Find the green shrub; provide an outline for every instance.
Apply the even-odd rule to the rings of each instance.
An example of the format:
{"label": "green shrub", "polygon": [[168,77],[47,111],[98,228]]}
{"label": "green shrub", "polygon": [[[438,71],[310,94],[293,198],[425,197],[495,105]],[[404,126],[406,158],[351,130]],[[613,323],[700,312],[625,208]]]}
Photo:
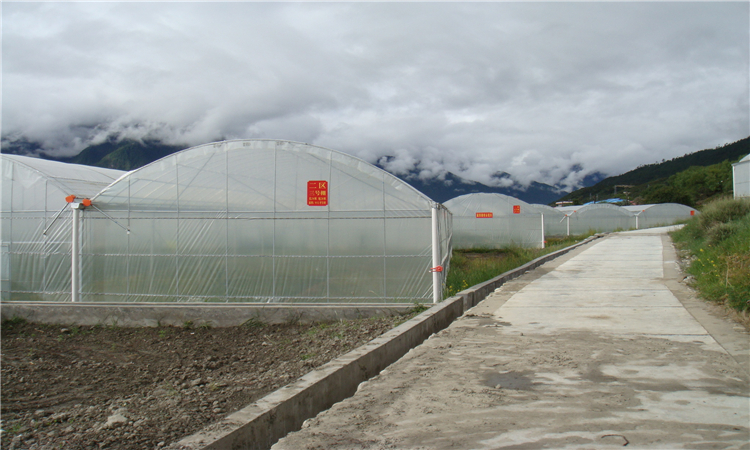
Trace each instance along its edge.
{"label": "green shrub", "polygon": [[697,217],[699,226],[704,232],[717,223],[727,223],[741,219],[750,213],[750,201],[737,200],[729,198],[725,198],[710,203],[704,207],[699,216]]}
{"label": "green shrub", "polygon": [[709,226],[705,233],[705,239],[707,245],[716,245],[733,235],[735,232],[736,226],[732,223],[715,222]]}

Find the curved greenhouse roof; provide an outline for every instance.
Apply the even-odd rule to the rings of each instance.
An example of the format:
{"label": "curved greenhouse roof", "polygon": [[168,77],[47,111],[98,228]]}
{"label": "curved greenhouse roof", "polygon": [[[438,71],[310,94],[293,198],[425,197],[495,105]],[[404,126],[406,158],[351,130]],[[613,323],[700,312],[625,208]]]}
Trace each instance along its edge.
{"label": "curved greenhouse roof", "polygon": [[117,170],[74,164],[70,164],[30,157],[16,155],[0,154],[0,159],[2,163],[3,183],[3,211],[38,210],[52,210],[56,211],[66,204],[65,197],[71,195],[81,198],[91,198],[108,185],[127,172]]}
{"label": "curved greenhouse roof", "polygon": [[622,208],[628,210],[636,216],[636,228],[641,229],[654,227],[671,225],[681,220],[687,219],[699,213],[697,210],[688,206],[675,203],[663,203],[661,204],[635,205],[622,206]]}
{"label": "curved greenhouse roof", "polygon": [[531,205],[519,199],[499,193],[472,193],[456,197],[445,202],[444,206],[449,209],[454,216],[469,216],[473,217],[478,212],[491,212],[496,216],[510,216],[514,214],[514,205],[519,208],[520,213],[527,213],[530,209]]}
{"label": "curved greenhouse roof", "polygon": [[1,299],[55,300],[70,299],[71,289],[71,211],[65,198],[72,195],[79,198],[91,197],[125,173],[121,171],[71,164],[15,155],[0,154],[0,163],[2,175],[2,211],[0,227],[2,231],[2,251],[0,255]]}
{"label": "curved greenhouse roof", "polygon": [[636,225],[634,214],[619,206],[607,204],[591,204],[589,205],[573,206],[561,207],[557,209],[566,213],[569,222],[571,234],[584,234],[591,231],[601,232],[634,229]]}
{"label": "curved greenhouse roof", "polygon": [[457,248],[499,248],[515,245],[526,247],[542,247],[544,239],[542,221],[542,216],[529,204],[513,197],[497,193],[473,193],[460,196],[445,202],[444,206],[450,210],[453,215],[453,245]]}
{"label": "curved greenhouse roof", "polygon": [[429,209],[434,202],[426,196],[394,176],[366,162],[347,154],[321,147],[296,142],[258,139],[226,141],[196,146],[168,156],[129,173],[97,195],[94,199],[102,208],[115,209],[126,200],[140,208],[178,208],[182,210],[211,211],[321,211],[320,204],[309,204],[307,193],[307,183],[316,180],[328,180],[328,202],[323,209],[330,211],[348,211],[383,210],[404,211]]}
{"label": "curved greenhouse roof", "polygon": [[[83,300],[290,302],[409,302],[433,298],[436,290],[430,267],[447,264],[450,253],[450,215],[446,209],[394,176],[350,155],[317,146],[281,140],[238,140],[205,144],[176,153],[122,176],[92,199],[95,208],[84,211],[82,294]],[[433,255],[433,222],[437,228],[437,256]],[[444,277],[445,271],[436,273],[435,277]]]}

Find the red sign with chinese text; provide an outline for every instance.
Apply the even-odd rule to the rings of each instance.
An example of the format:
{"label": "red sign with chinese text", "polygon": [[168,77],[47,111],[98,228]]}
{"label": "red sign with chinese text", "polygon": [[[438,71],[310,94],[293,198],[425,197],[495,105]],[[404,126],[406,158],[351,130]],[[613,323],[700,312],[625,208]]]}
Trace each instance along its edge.
{"label": "red sign with chinese text", "polygon": [[308,181],[307,186],[307,202],[308,206],[328,206],[328,182],[324,180],[314,180],[312,181]]}
{"label": "red sign with chinese text", "polygon": [[513,214],[519,214],[521,213],[521,209],[520,205],[513,205]]}
{"label": "red sign with chinese text", "polygon": [[491,212],[477,212],[476,214],[476,218],[493,218],[493,213]]}

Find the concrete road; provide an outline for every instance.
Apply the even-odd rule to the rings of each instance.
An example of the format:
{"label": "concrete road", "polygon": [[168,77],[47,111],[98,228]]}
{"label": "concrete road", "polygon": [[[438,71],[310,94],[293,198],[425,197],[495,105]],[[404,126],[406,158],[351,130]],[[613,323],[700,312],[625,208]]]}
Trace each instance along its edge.
{"label": "concrete road", "polygon": [[439,334],[435,335],[373,379],[360,385],[357,394],[305,423],[303,429],[286,437],[274,446],[274,450],[327,449],[581,449],[638,448],[661,449],[750,449],[750,341],[744,329],[715,314],[681,283],[674,251],[664,228],[609,235],[506,284]]}

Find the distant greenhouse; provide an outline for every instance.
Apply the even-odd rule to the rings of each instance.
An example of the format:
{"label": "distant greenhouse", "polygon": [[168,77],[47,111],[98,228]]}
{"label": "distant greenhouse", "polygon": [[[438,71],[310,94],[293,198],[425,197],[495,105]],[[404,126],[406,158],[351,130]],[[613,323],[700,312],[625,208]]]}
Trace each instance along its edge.
{"label": "distant greenhouse", "polygon": [[569,206],[555,208],[566,214],[566,226],[569,226],[570,234],[575,235],[584,234],[592,231],[597,232],[609,232],[623,230],[635,229],[635,217],[630,211],[618,206],[607,204],[589,204],[591,205]]}
{"label": "distant greenhouse", "polygon": [[535,210],[527,203],[515,198],[501,194],[491,193],[474,193],[460,196],[445,202],[445,207],[449,209],[453,216],[453,248],[500,248],[511,245],[535,248],[544,246],[544,233],[541,214]]}
{"label": "distant greenhouse", "polygon": [[631,212],[635,217],[636,222],[635,227],[637,229],[649,228],[663,226],[672,225],[681,220],[688,219],[698,213],[695,209],[682,204],[672,203],[664,203],[660,204],[639,205],[625,206],[623,208]]}
{"label": "distant greenhouse", "polygon": [[126,173],[121,171],[80,165],[68,164],[23,156],[0,154],[2,169],[2,207],[0,218],[2,245],[0,260],[2,279],[1,300],[30,300],[69,301],[71,297],[71,222],[72,210],[67,206],[77,199],[89,198]]}
{"label": "distant greenhouse", "polygon": [[[91,206],[80,206],[80,290],[76,293],[81,301],[274,302],[344,302],[377,303],[439,300],[451,251],[451,216],[447,210],[399,179],[361,160],[339,152],[307,144],[274,140],[235,140],[197,146],[166,157],[123,176],[91,197]],[[32,299],[12,289],[10,299]]]}

